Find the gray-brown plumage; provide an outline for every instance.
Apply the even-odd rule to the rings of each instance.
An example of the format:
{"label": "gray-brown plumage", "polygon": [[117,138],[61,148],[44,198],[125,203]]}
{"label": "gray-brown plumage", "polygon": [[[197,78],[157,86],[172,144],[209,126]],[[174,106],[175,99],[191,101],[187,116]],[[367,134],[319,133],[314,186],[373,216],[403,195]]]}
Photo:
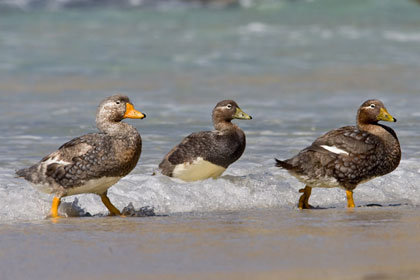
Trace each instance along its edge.
{"label": "gray-brown plumage", "polygon": [[308,202],[312,187],[340,187],[345,189],[347,193],[348,207],[354,207],[353,196],[353,191],[358,184],[391,172],[398,166],[401,158],[401,152],[399,143],[396,133],[390,128],[377,122],[381,120],[395,122],[397,121],[389,114],[381,101],[377,100],[367,100],[360,107],[357,114],[357,126],[348,126],[333,130],[315,140],[312,144],[290,159],[284,161],[276,160],[276,166],[286,169],[307,186],[299,192],[304,192],[299,201],[299,208],[310,208]]}
{"label": "gray-brown plumage", "polygon": [[100,195],[105,205],[110,211],[110,215],[121,214],[109,201],[106,190],[131,171],[136,165],[140,156],[142,145],[141,137],[134,127],[121,121],[125,118],[145,118],[143,114],[135,110],[128,97],[120,95],[114,95],[103,100],[98,107],[96,115],[96,122],[100,133],[92,133],[78,137],[64,144],[56,151],[46,156],[37,164],[25,169],[18,170],[16,174],[32,183],[38,189],[47,193],[53,193],[55,196],[51,213],[53,217],[57,216],[57,210],[61,197],[83,193],[94,193]]}
{"label": "gray-brown plumage", "polygon": [[192,181],[219,177],[229,165],[239,159],[244,151],[246,144],[245,134],[238,126],[232,123],[232,119],[253,119],[249,115],[245,114],[233,100],[225,100],[218,103],[213,110],[212,117],[215,131],[205,131],[194,133],[184,138],[182,142],[171,150],[164,158],[159,165],[162,174],[188,181]]}

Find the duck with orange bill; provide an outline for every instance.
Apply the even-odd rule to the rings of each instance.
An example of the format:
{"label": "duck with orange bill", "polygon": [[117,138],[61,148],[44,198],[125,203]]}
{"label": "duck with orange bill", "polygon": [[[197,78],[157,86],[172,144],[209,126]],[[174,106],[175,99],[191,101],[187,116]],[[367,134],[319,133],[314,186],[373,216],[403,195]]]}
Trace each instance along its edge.
{"label": "duck with orange bill", "polygon": [[107,195],[107,190],[130,172],[136,165],[140,157],[142,146],[142,140],[137,130],[131,125],[121,121],[126,118],[137,119],[142,119],[146,116],[135,109],[128,97],[121,95],[115,95],[107,98],[101,102],[97,109],[96,118],[96,123],[100,132],[87,134],[76,138],[64,144],[55,151],[46,156],[39,162],[28,168],[18,170],[16,174],[30,182],[37,190],[54,195],[51,211],[51,217],[59,217],[58,210],[62,197],[85,193],[93,193],[99,195],[102,201],[109,211],[110,215],[121,215],[120,211],[111,203]]}

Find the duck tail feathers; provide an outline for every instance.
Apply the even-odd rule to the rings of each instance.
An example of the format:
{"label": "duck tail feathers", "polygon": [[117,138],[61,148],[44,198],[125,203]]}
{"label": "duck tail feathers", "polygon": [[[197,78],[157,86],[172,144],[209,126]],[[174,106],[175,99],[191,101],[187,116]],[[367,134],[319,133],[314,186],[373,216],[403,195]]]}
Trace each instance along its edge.
{"label": "duck tail feathers", "polygon": [[275,158],[276,163],[275,166],[278,167],[285,168],[283,169],[290,170],[295,168],[290,164],[285,161],[282,161]]}
{"label": "duck tail feathers", "polygon": [[15,176],[16,178],[21,177],[25,177],[27,172],[26,173],[26,169],[19,169],[21,170],[17,170],[15,173]]}

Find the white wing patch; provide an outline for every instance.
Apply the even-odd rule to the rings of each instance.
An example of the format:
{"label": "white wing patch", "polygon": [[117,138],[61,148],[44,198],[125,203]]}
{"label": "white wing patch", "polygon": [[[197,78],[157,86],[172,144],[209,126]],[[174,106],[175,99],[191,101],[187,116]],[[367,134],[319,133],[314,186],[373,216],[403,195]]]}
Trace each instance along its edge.
{"label": "white wing patch", "polygon": [[197,157],[192,163],[185,163],[176,165],[173,171],[173,177],[181,179],[185,181],[193,181],[202,180],[210,178],[216,178],[220,176],[226,169],[226,168],[216,165],[210,162],[205,160],[201,157]]}
{"label": "white wing patch", "polygon": [[338,154],[344,154],[349,155],[349,153],[347,151],[340,149],[335,146],[321,145],[321,147],[333,153]]}
{"label": "white wing patch", "polygon": [[[58,155],[57,155],[49,157],[47,160],[46,160],[40,163],[37,168],[38,173],[44,175],[42,176],[46,176],[46,173],[49,165],[54,164],[58,164],[63,166],[71,164],[70,162],[64,161],[60,159]],[[43,189],[47,189],[44,187],[40,188]],[[42,190],[41,191],[49,193],[47,192],[49,191],[44,191]]]}
{"label": "white wing patch", "polygon": [[56,156],[51,157],[46,160],[46,161],[41,164],[46,165],[47,165],[47,166],[51,164],[56,163],[62,165],[67,165],[71,163],[69,162],[64,161],[58,158],[60,157],[56,155]]}

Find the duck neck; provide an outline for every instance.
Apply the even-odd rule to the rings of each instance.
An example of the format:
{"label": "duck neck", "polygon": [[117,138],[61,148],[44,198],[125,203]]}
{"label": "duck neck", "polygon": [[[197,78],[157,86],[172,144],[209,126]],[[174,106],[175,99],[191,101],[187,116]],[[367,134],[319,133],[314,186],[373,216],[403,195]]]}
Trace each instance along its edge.
{"label": "duck neck", "polygon": [[372,134],[377,136],[382,139],[391,142],[398,142],[398,140],[394,131],[389,127],[377,123],[373,124],[360,123],[359,122],[357,126],[359,130],[366,131]]}
{"label": "duck neck", "polygon": [[102,132],[110,135],[111,136],[116,136],[123,135],[127,136],[131,133],[135,133],[135,131],[136,131],[134,127],[126,123],[118,121],[119,122],[109,121],[98,121],[97,124],[98,129]]}
{"label": "duck neck", "polygon": [[215,129],[218,131],[227,131],[234,130],[237,126],[234,124],[229,120],[225,120],[221,121],[219,120],[217,121],[213,120],[213,124]]}

